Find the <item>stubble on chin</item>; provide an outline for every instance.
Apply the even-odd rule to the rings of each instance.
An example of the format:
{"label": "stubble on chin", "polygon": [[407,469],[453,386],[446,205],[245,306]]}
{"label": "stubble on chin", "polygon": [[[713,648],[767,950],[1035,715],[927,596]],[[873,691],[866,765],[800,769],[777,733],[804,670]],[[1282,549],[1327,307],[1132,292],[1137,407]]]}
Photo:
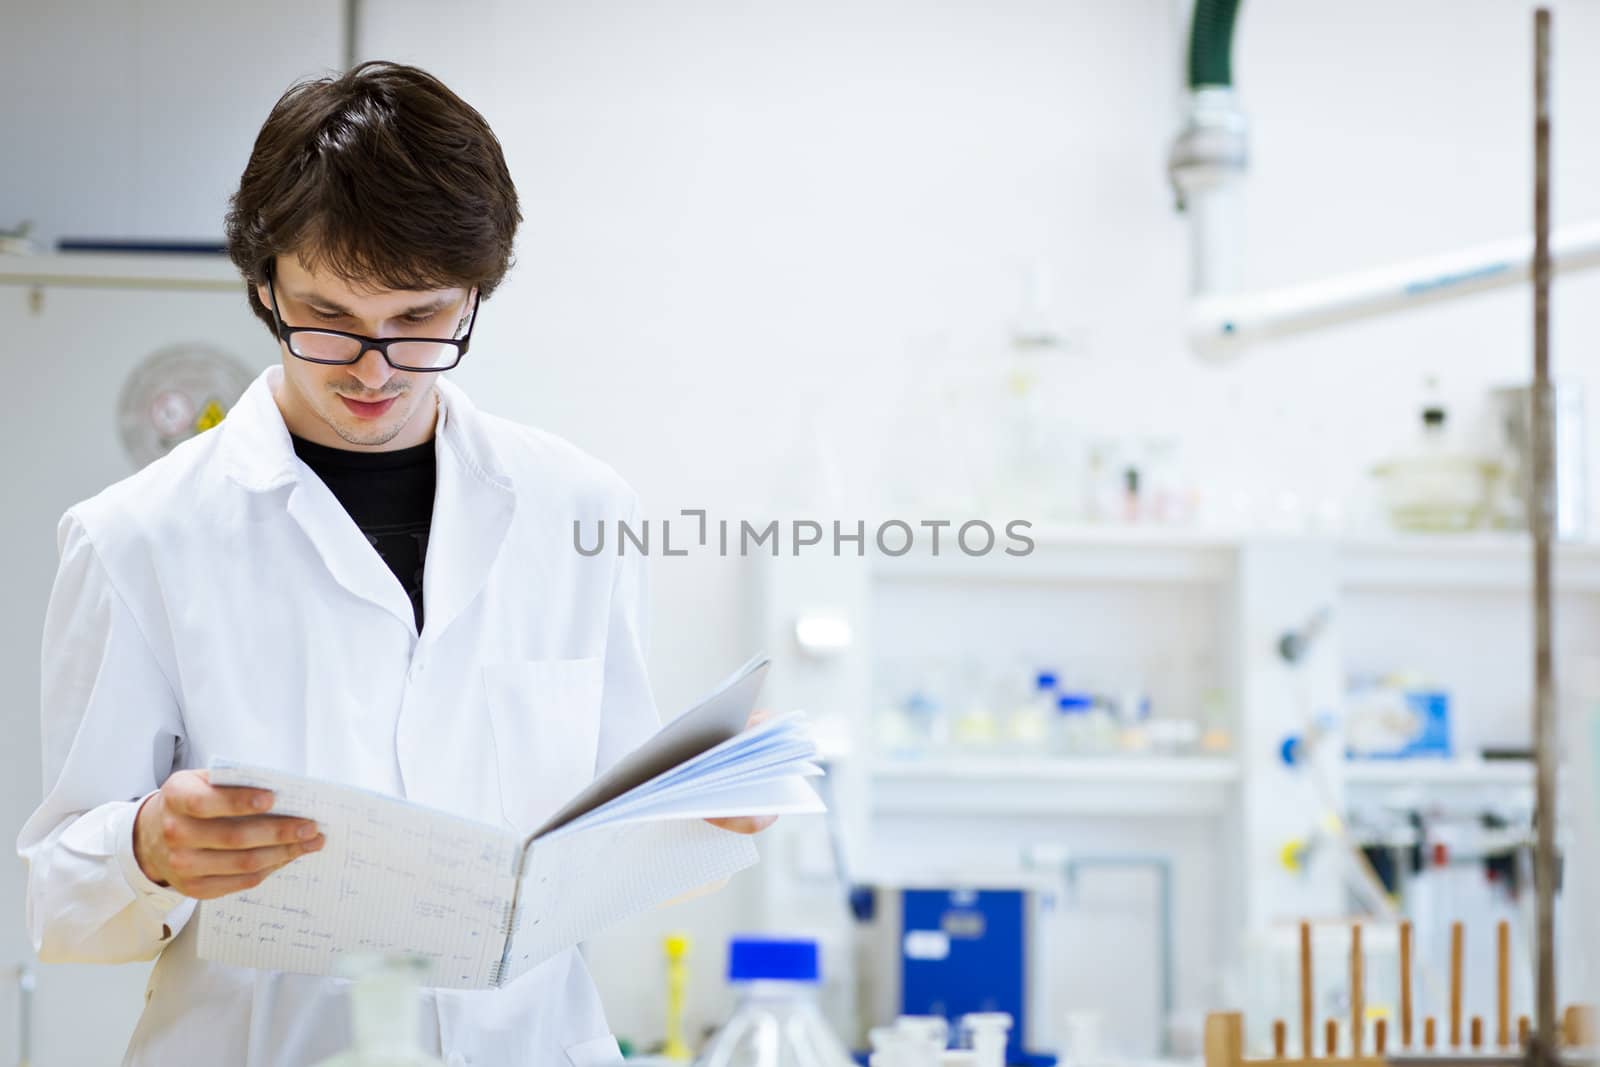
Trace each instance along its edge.
{"label": "stubble on chin", "polygon": [[[394,415],[394,409],[389,413],[394,421],[387,421],[380,427],[362,426],[354,416],[343,410],[342,403],[335,394],[331,397],[332,407],[324,412],[324,421],[334,433],[347,443],[358,446],[369,447],[385,445],[399,435],[410,423],[415,412],[410,408],[398,415]],[[402,393],[396,403],[396,407],[410,399],[414,405],[415,400]]]}

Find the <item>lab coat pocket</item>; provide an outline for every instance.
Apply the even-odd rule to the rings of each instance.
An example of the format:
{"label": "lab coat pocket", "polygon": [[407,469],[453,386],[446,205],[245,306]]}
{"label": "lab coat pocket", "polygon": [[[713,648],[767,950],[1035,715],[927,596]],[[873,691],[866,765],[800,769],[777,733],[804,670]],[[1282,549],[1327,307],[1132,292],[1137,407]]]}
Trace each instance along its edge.
{"label": "lab coat pocket", "polygon": [[482,672],[495,747],[502,813],[509,825],[526,834],[534,830],[594,777],[603,677],[603,659],[597,658],[521,661],[485,665]]}
{"label": "lab coat pocket", "polygon": [[566,1054],[572,1067],[603,1067],[624,1062],[618,1044],[610,1034],[565,1048]]}

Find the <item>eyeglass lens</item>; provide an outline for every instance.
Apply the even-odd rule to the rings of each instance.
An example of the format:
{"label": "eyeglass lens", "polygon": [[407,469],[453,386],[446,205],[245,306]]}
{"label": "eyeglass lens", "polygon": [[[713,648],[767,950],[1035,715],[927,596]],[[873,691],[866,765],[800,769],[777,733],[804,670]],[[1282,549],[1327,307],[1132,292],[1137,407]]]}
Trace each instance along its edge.
{"label": "eyeglass lens", "polygon": [[[291,335],[291,350],[297,355],[309,359],[336,362],[353,362],[361,352],[362,342],[356,339],[335,334],[310,331],[297,331]],[[451,344],[428,341],[401,341],[388,346],[388,355],[394,365],[405,368],[430,369],[451,364],[457,357],[457,347]]]}

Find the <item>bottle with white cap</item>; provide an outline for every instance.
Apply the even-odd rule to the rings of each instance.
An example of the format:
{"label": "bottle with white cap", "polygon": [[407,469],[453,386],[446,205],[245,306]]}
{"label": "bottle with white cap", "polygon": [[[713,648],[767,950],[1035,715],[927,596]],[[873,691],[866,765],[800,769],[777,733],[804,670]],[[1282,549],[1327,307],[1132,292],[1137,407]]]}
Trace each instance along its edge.
{"label": "bottle with white cap", "polygon": [[960,1020],[963,1042],[974,1054],[974,1067],[1007,1067],[1008,1034],[1012,1026],[1012,1016],[1007,1012],[981,1012],[963,1015]]}
{"label": "bottle with white cap", "polygon": [[902,1049],[910,1058],[908,1062],[923,1067],[939,1067],[942,1055],[947,1049],[949,1041],[949,1022],[945,1017],[936,1015],[902,1015],[895,1020],[894,1030],[902,1039]]}

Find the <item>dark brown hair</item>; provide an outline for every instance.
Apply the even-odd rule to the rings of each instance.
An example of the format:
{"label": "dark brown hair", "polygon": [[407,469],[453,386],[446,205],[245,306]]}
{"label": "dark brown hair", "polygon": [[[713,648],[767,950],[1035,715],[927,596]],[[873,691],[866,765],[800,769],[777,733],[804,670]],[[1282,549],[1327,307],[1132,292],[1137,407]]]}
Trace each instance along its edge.
{"label": "dark brown hair", "polygon": [[370,60],[340,76],[299,81],[278,100],[260,131],[225,220],[228,253],[246,279],[250,308],[272,330],[274,318],[255,293],[275,255],[296,254],[310,270],[326,266],[350,285],[376,289],[426,289],[479,286],[482,298],[491,294],[511,265],[514,234],[521,219],[516,193],[499,142],[482,116],[433,76],[415,67]]}

